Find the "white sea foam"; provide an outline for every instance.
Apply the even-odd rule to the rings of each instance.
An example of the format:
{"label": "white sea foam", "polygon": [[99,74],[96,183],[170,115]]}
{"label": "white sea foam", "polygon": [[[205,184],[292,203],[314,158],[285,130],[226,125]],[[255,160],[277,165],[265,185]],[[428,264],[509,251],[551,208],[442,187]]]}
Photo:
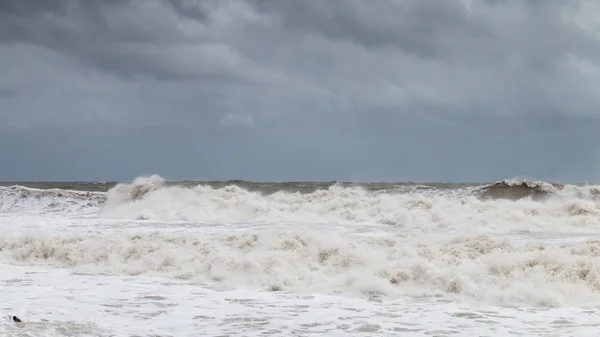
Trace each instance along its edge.
{"label": "white sea foam", "polygon": [[375,224],[431,230],[439,229],[485,233],[508,233],[516,230],[528,232],[556,232],[571,231],[584,232],[592,230],[599,224],[600,206],[596,197],[598,189],[594,186],[568,186],[559,191],[547,184],[542,188],[557,192],[545,201],[537,201],[527,198],[515,201],[499,199],[494,200],[482,199],[471,189],[463,189],[458,194],[453,191],[442,191],[423,193],[379,193],[369,192],[361,188],[352,188],[336,186],[306,194],[282,192],[266,195],[248,191],[233,185],[217,189],[202,185],[191,188],[174,186],[166,187],[160,177],[149,177],[130,184],[119,185],[108,192],[106,203],[100,213],[101,217],[109,218],[144,219],[159,221],[179,221],[203,223],[260,222],[294,222],[357,225],[370,225]]}
{"label": "white sea foam", "polygon": [[597,336],[599,310],[595,308],[504,308],[487,305],[469,305],[432,298],[400,298],[383,301],[321,294],[297,294],[281,292],[259,292],[246,289],[219,289],[207,284],[140,276],[132,277],[72,275],[64,271],[0,265],[0,286],[2,290],[2,307],[11,309],[10,314],[19,316],[24,322],[15,324],[6,320],[0,322],[0,335],[5,336],[51,337],[66,336],[112,336],[116,337],[147,336],[288,336],[463,336],[472,337],[485,336],[496,337],[512,335],[537,336]]}
{"label": "white sea foam", "polygon": [[52,189],[46,190],[23,187],[24,186],[11,186],[9,187],[0,187],[0,213],[33,214],[55,214],[60,216],[82,214],[93,212],[97,212],[105,199],[105,193],[97,192],[89,192]]}
{"label": "white sea foam", "polygon": [[[33,318],[49,317],[49,322],[20,328],[12,324],[0,325],[2,333],[58,336],[62,330],[75,335],[120,335],[117,328],[99,323],[112,318],[104,314],[89,320],[80,315],[59,318],[47,308],[81,308],[91,316],[95,305],[124,305],[114,323],[133,327],[122,335],[140,334],[195,335],[182,322],[166,323],[162,326],[135,323],[155,304],[123,304],[123,296],[162,296],[177,309],[159,309],[175,318],[195,312],[204,319],[189,318],[195,326],[217,334],[259,335],[270,331],[274,335],[289,335],[293,331],[317,335],[357,334],[366,329],[372,333],[433,334],[500,335],[523,330],[535,335],[551,335],[555,329],[565,335],[584,335],[590,331],[573,327],[577,322],[586,324],[588,309],[600,303],[599,187],[593,186],[556,186],[544,183],[524,186],[515,180],[504,183],[511,188],[548,194],[543,199],[524,197],[517,200],[484,197],[485,185],[448,189],[412,186],[375,191],[338,185],[308,193],[277,192],[268,194],[253,192],[234,185],[218,188],[202,185],[189,187],[167,186],[160,176],[151,176],[115,186],[106,193],[32,189],[19,186],[0,187],[0,262],[18,267],[1,267],[2,275],[14,272],[21,276],[11,278],[0,276],[3,293],[17,292],[3,305],[8,315],[23,303],[32,303],[22,315]],[[326,312],[310,307],[324,304],[319,299],[306,304],[314,317],[294,326],[292,309],[303,295],[329,299],[328,310],[347,315],[342,306],[352,306],[357,314],[351,319],[323,318]],[[261,315],[280,321],[279,325],[241,324],[243,310],[260,310]],[[211,297],[210,308],[224,307],[228,314],[210,316],[202,306],[192,307],[192,302]],[[57,288],[60,281],[68,301],[46,295],[37,287]],[[411,315],[412,308],[423,315],[415,318],[414,326],[396,326],[391,322]],[[246,298],[263,303],[261,309],[228,304]],[[552,327],[526,330],[527,324],[544,321]],[[79,287],[85,278],[92,278],[99,286]],[[488,306],[484,309],[458,309],[463,306]],[[473,327],[486,321],[490,329]],[[118,288],[121,293],[109,295],[108,289]],[[425,313],[438,316],[435,320],[425,318]],[[41,269],[39,277],[27,272]],[[157,283],[149,286],[152,276]],[[49,282],[50,275],[59,281]]]}
{"label": "white sea foam", "polygon": [[525,198],[519,200],[491,199],[480,198],[476,188],[437,190],[415,190],[404,193],[371,192],[358,187],[342,187],[337,185],[310,193],[291,193],[282,191],[267,195],[249,191],[234,185],[218,188],[202,185],[193,187],[165,186],[161,176],[140,177],[130,184],[119,184],[105,193],[56,190],[36,190],[16,186],[0,188],[0,212],[54,215],[73,215],[94,214],[101,218],[114,219],[147,220],[161,222],[184,222],[208,224],[255,223],[276,223],[285,222],[354,225],[377,225],[426,230],[438,230],[477,233],[546,232],[591,232],[599,224],[600,208],[600,189],[595,186],[579,186],[567,185],[559,190],[548,184],[538,184],[544,190],[553,192],[549,198],[541,201]]}
{"label": "white sea foam", "polygon": [[402,295],[437,296],[462,296],[490,303],[504,305],[531,305],[548,307],[570,305],[592,305],[600,302],[600,241],[568,244],[514,244],[505,239],[485,237],[465,237],[447,240],[407,235],[380,237],[349,237],[316,231],[276,232],[259,232],[224,235],[169,236],[162,234],[111,235],[89,236],[3,235],[0,239],[0,259],[5,262],[29,265],[45,265],[71,268],[78,273],[95,274],[136,275],[143,274],[223,283],[227,285],[248,286],[271,291],[285,290],[303,292],[343,293],[353,296],[382,296],[391,298]]}

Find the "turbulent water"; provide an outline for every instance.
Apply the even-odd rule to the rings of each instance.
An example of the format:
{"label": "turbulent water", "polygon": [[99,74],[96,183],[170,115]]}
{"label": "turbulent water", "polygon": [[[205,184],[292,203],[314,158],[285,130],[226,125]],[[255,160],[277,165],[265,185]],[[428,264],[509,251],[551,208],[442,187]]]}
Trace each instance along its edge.
{"label": "turbulent water", "polygon": [[382,336],[507,336],[595,336],[600,326],[600,235],[600,186],[509,181],[487,184],[397,184],[210,182],[167,182],[157,175],[124,183],[16,183],[0,185],[0,284],[5,315],[18,315],[24,323],[0,322],[0,332],[6,336],[345,336],[349,335]]}

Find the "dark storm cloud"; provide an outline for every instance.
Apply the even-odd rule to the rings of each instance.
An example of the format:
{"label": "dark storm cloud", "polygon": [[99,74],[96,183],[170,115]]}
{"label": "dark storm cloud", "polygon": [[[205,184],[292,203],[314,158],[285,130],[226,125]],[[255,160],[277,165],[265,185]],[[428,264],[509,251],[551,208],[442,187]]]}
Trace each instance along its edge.
{"label": "dark storm cloud", "polygon": [[[142,2],[116,1],[75,1],[57,0],[43,1],[44,5],[38,6],[39,1],[26,0],[9,6],[3,10],[0,19],[0,40],[6,43],[29,43],[60,52],[79,61],[120,76],[129,77],[137,73],[148,73],[160,78],[171,78],[178,73],[176,69],[168,64],[170,56],[159,48],[168,48],[187,40],[172,24],[178,21],[175,15],[171,15],[171,25],[161,25],[162,20],[169,19],[168,15],[161,15],[168,12],[165,6],[145,9]],[[145,16],[143,10],[149,12]]]}
{"label": "dark storm cloud", "polygon": [[206,2],[182,0],[167,0],[168,5],[170,5],[175,12],[180,16],[203,21],[207,20],[209,17],[209,10],[203,6]]}
{"label": "dark storm cloud", "polygon": [[[468,110],[488,109],[499,104],[494,97],[515,99],[529,110],[548,108],[535,103],[535,95],[552,97],[587,78],[578,73],[577,65],[598,58],[600,51],[595,35],[585,31],[566,19],[579,8],[571,2],[547,1],[508,1],[468,2],[460,0],[436,1],[289,1],[258,0],[240,1],[63,1],[53,0],[36,7],[37,2],[27,0],[4,8],[0,37],[9,42],[29,42],[55,50],[86,64],[127,79],[148,76],[161,80],[192,80],[226,83],[288,85],[294,90],[306,91],[318,101],[336,102],[340,106],[375,108],[386,104],[380,100],[392,100],[391,106],[395,108],[442,105],[449,109]],[[378,94],[363,89],[371,86]],[[521,110],[514,106],[502,110]],[[593,100],[588,96],[575,98]]]}
{"label": "dark storm cloud", "polygon": [[306,31],[336,39],[344,39],[369,48],[386,47],[395,47],[422,57],[443,57],[443,46],[438,41],[446,34],[459,33],[471,38],[491,33],[479,18],[471,18],[462,4],[452,0],[446,1],[378,1],[371,2],[350,0],[350,1],[286,1],[268,0],[255,3],[260,10],[278,15],[282,18],[282,24],[285,29]]}
{"label": "dark storm cloud", "polygon": [[[111,151],[134,153],[168,152],[168,162],[187,161],[188,166],[160,164],[148,173],[187,175],[222,172],[226,180],[241,172],[281,177],[280,172],[309,172],[313,179],[343,177],[402,179],[443,179],[520,174],[555,176],[590,176],[600,165],[600,155],[585,149],[587,141],[597,141],[593,135],[586,136],[599,117],[600,42],[596,20],[600,7],[597,1],[519,0],[330,0],[148,0],[142,1],[22,0],[0,2],[0,128],[4,152],[30,159],[32,155],[44,158],[47,167],[58,167],[49,151],[70,136],[99,154],[93,158],[116,159],[131,172],[153,163],[150,155],[141,159]],[[576,169],[557,162],[561,156],[584,162]],[[248,162],[252,159],[275,163],[267,169]],[[43,155],[35,154],[39,141],[48,146]],[[151,143],[148,128],[154,130],[157,143]],[[90,166],[101,165],[90,158],[86,159]],[[443,158],[444,167],[435,163],[435,158]]]}

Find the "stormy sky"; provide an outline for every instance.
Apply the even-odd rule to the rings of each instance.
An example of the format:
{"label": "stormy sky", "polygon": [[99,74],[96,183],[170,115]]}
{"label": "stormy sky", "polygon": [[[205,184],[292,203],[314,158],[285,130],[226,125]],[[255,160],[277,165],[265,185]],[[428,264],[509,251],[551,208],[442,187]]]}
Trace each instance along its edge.
{"label": "stormy sky", "polygon": [[593,0],[128,0],[0,0],[0,180],[129,180],[140,175],[159,174],[168,179],[322,180],[483,182],[515,177],[566,182],[600,181],[600,4]]}

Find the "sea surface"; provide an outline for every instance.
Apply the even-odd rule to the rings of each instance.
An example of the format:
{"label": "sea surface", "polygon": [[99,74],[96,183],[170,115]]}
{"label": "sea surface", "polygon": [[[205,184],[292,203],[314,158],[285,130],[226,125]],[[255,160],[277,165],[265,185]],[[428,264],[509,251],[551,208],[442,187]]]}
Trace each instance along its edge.
{"label": "sea surface", "polygon": [[[485,184],[345,183],[256,183],[241,181],[213,182],[168,182],[154,174],[131,182],[0,183],[0,309],[5,318],[0,321],[0,336],[427,336],[598,336],[600,329],[600,185],[566,185],[510,180]],[[16,323],[9,318],[16,315],[24,322]]]}

